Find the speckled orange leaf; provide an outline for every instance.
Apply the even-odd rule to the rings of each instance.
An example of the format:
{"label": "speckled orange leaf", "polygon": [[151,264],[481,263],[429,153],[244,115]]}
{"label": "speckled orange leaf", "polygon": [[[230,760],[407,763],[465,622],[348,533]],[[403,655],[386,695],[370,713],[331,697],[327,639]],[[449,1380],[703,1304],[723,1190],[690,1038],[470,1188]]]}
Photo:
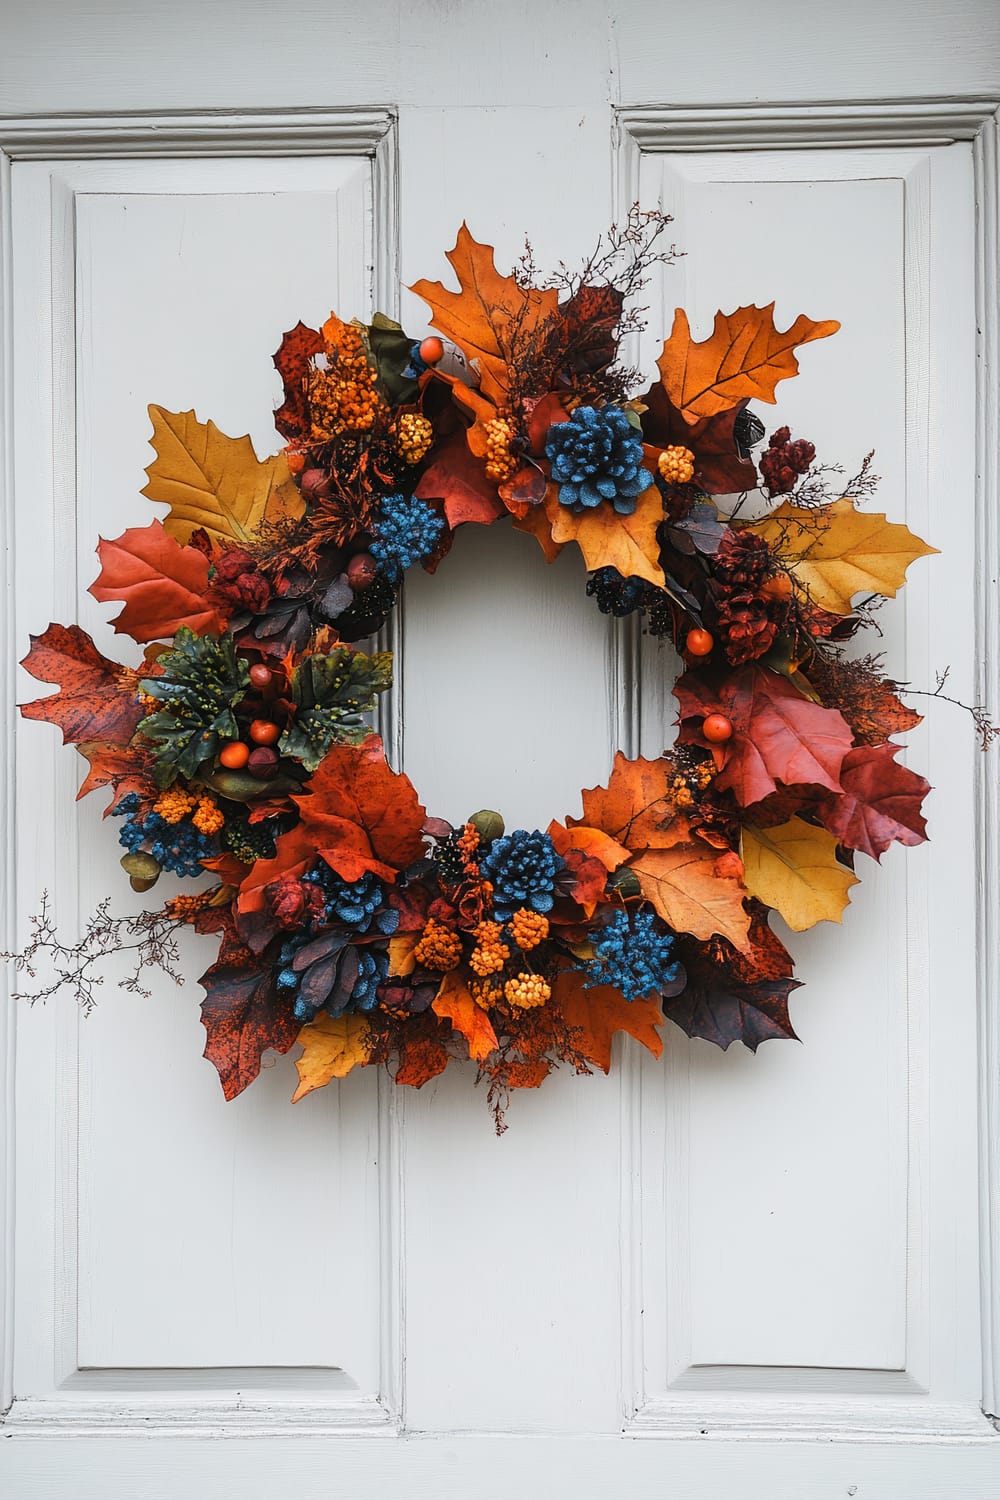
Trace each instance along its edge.
{"label": "speckled orange leaf", "polygon": [[677,308],[673,328],[657,363],[668,397],[689,424],[730,409],[744,399],[755,399],[774,403],[776,383],[799,373],[794,350],[798,345],[836,333],[841,324],[834,320],[816,322],[801,314],[785,332],[778,332],[774,322],[774,301],[765,307],[747,306],[727,315],[717,311],[712,335],[700,343],[694,342],[685,310]]}
{"label": "speckled orange leaf", "polygon": [[137,701],[135,692],[124,690],[119,684],[120,666],[99,652],[90,636],[78,626],[51,624],[43,634],[30,637],[31,647],[21,666],[41,682],[58,684],[59,692],[21,705],[20,712],[25,719],[53,723],[62,730],[64,743],[102,740],[125,746],[145,712]]}
{"label": "speckled orange leaf", "polygon": [[175,414],[153,404],[148,409],[153,425],[152,445],[157,455],[147,470],[148,482],[142,492],[149,500],[166,503],[171,508],[163,523],[165,530],[184,544],[196,529],[204,529],[214,542],[229,544],[246,541],[266,518],[273,520],[277,514],[301,515],[304,507],[299,491],[290,477],[286,458],[281,454],[258,461],[249,436],[232,438],[221,432],[213,422],[199,423],[193,410]]}
{"label": "speckled orange leaf", "polygon": [[585,974],[575,968],[560,971],[554,982],[551,1004],[559,1008],[570,1027],[578,1029],[572,1040],[583,1055],[606,1073],[610,1072],[612,1038],[617,1031],[624,1031],[631,1035],[658,1058],[663,1051],[663,1042],[656,1029],[663,1021],[659,998],[626,1001],[619,991],[607,986],[585,987]]}
{"label": "speckled orange leaf", "polygon": [[303,1054],[295,1061],[300,1083],[292,1097],[294,1103],[314,1090],[327,1084],[334,1078],[344,1078],[354,1067],[366,1065],[370,1052],[370,1025],[365,1017],[354,1012],[335,1018],[321,1011],[313,1022],[302,1028],[296,1039],[303,1045]]}
{"label": "speckled orange leaf", "polygon": [[453,971],[443,977],[439,991],[432,1004],[432,1009],[438,1016],[450,1020],[454,1029],[463,1035],[468,1043],[470,1055],[476,1061],[483,1062],[497,1046],[497,1038],[486,1010],[477,1004],[465,984]]}
{"label": "speckled orange leaf", "polygon": [[478,365],[482,395],[502,405],[508,389],[508,366],[516,356],[518,340],[528,335],[545,319],[554,315],[558,302],[558,291],[520,288],[513,276],[502,276],[495,268],[493,246],[477,243],[463,221],[454,249],[446,254],[459,280],[459,292],[447,290],[442,283],[421,279],[410,289],[429,303],[433,311],[432,325],[457,344],[468,360]]}

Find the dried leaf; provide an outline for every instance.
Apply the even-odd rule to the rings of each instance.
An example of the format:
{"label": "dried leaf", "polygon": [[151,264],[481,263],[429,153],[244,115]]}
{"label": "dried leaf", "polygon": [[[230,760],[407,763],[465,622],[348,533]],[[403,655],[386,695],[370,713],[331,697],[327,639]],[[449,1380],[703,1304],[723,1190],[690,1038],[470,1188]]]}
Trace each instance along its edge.
{"label": "dried leaf", "polygon": [[231,438],[220,431],[213,422],[199,423],[193,411],[175,414],[154,405],[148,407],[154,430],[151,442],[157,456],[147,470],[148,482],[142,493],[151,500],[171,506],[163,524],[166,532],[186,544],[195,530],[204,529],[215,543],[243,543],[258,530],[265,518],[272,520],[281,514],[302,515],[305,505],[289,474],[286,458],[280,454],[259,462],[249,437]]}
{"label": "dried leaf", "polygon": [[486,477],[484,461],[470,451],[464,433],[456,433],[435,450],[434,458],[421,476],[414,492],[419,499],[442,502],[446,519],[452,528],[465,523],[490,524],[504,513],[504,507],[498,498],[495,484]]}
{"label": "dried leaf", "polygon": [[[679,813],[669,791],[673,768],[667,759],[648,760],[641,757],[631,760],[618,750],[607,788],[586,789],[581,793],[584,813],[582,824],[601,830],[626,849],[665,848],[690,841],[690,826],[686,816]],[[579,827],[577,820],[567,819],[571,827]]]}
{"label": "dried leaf", "polygon": [[[333,746],[310,779],[310,794],[292,798],[300,809],[301,823],[287,838],[299,834],[312,841],[317,853],[345,880],[357,880],[368,870],[393,883],[398,872],[421,858],[424,852],[423,826],[427,815],[409,778],[392,770],[387,763],[382,742],[372,734],[359,746]],[[284,840],[278,839],[279,852]]]}
{"label": "dried leaf", "polygon": [[443,977],[440,987],[431,1007],[438,1016],[451,1021],[453,1028],[467,1039],[471,1059],[482,1063],[497,1046],[497,1038],[487,1011],[478,1005],[461,978],[454,971]]}
{"label": "dried leaf", "polygon": [[151,758],[147,752],[137,746],[122,746],[109,740],[92,740],[78,743],[76,748],[89,763],[88,773],[77,794],[77,801],[92,791],[108,786],[113,787],[113,796],[103,816],[108,816],[123,798],[132,793],[155,798],[158,794],[151,772]]}
{"label": "dried leaf", "polygon": [[[851,747],[851,730],[838,711],[809,702],[787,679],[753,664],[730,674],[714,689],[696,673],[687,673],[678,680],[673,690],[680,704],[681,741],[699,743],[712,751],[719,773],[714,784],[719,791],[730,789],[743,806],[762,800],[783,785],[810,784],[839,792],[839,773],[845,755]],[[708,743],[700,731],[704,717],[718,713],[728,718],[733,726],[732,738],[720,745]]]}
{"label": "dried leaf", "polygon": [[647,409],[642,415],[642,428],[645,441],[658,447],[681,446],[689,448],[695,456],[694,483],[705,493],[711,495],[735,494],[754,489],[760,481],[753,461],[741,457],[734,434],[735,420],[747,404],[744,400],[729,408],[691,423],[672,403],[661,382],[655,382],[641,399]]}
{"label": "dried leaf", "polygon": [[800,314],[786,332],[779,332],[773,322],[774,302],[762,308],[751,306],[740,308],[731,314],[716,313],[713,334],[699,344],[693,340],[685,310],[677,308],[673,328],[657,363],[668,397],[689,424],[731,409],[743,400],[756,399],[774,403],[776,383],[799,373],[794,349],[801,344],[836,333],[840,326],[835,320],[816,322]]}
{"label": "dried leaf", "polygon": [[883,744],[853,749],[845,758],[840,777],[843,794],[824,803],[818,813],[825,827],[846,847],[863,852],[878,860],[893,841],[912,847],[926,841],[926,823],[920,811],[923,799],[931,789],[929,783],[921,776],[895,761],[901,746]]}
{"label": "dried leaf", "polygon": [[275,425],[281,435],[291,440],[309,437],[309,414],[304,382],[312,357],[324,349],[322,335],[299,321],[294,328],[283,335],[280,347],[273,357],[273,362],[282,380],[285,400],[275,413]]}
{"label": "dried leaf", "polygon": [[553,543],[558,544],[574,541],[580,547],[588,571],[608,566],[616,568],[624,577],[636,576],[662,587],[666,581],[659,563],[660,547],[656,531],[663,520],[662,497],[653,482],[637,499],[635,512],[622,516],[609,505],[602,504],[579,515],[558,501],[559,487],[553,484],[548,486],[543,504]]}
{"label": "dried leaf", "polygon": [[623,1031],[634,1037],[657,1058],[662,1054],[663,1042],[656,1029],[663,1021],[658,997],[628,1002],[617,990],[607,986],[585,987],[586,974],[576,969],[563,969],[555,978],[550,1004],[559,1008],[569,1026],[577,1029],[572,1042],[586,1059],[608,1073],[611,1065],[611,1047],[614,1033]]}
{"label": "dried leaf", "polygon": [[88,591],[101,602],[124,601],[126,607],[112,620],[116,633],[128,634],[140,644],[173,636],[185,624],[197,634],[220,634],[227,620],[206,597],[209,589],[209,561],[197,547],[181,546],[157,519],[144,528],[130,528],[114,541],[100,539],[97,549],[102,563],[101,574]]}
{"label": "dried leaf", "polygon": [[31,648],[21,664],[27,672],[40,681],[59,684],[57,694],[19,706],[24,719],[53,723],[63,731],[63,744],[100,740],[120,745],[126,745],[146,711],[137,701],[136,692],[123,690],[119,685],[120,666],[106,658],[98,651],[90,636],[79,627],[51,624],[41,636],[30,636]]}
{"label": "dried leaf", "polygon": [[691,960],[686,957],[687,983],[683,991],[664,1001],[664,1014],[689,1036],[705,1039],[726,1050],[736,1040],[754,1052],[762,1041],[770,1039],[796,1039],[788,1013],[788,997],[800,984],[792,978],[771,978],[749,983],[737,977],[724,966],[698,956]]}
{"label": "dried leaf", "polygon": [[745,825],[742,831],[742,855],[745,867],[745,884],[752,894],[767,905],[777,910],[794,931],[806,930],[822,920],[840,922],[849,900],[848,891],[859,881],[836,859],[837,839],[825,830],[793,817],[787,824],[765,829]]}
{"label": "dried leaf", "polygon": [[273,968],[254,965],[231,965],[220,962],[212,966],[199,980],[207,992],[200,1012],[207,1034],[204,1056],[213,1063],[219,1072],[225,1097],[230,1100],[243,1091],[259,1074],[263,1053],[270,1049],[283,1053],[290,1049],[302,1025],[294,1016],[292,1000],[275,991]]}
{"label": "dried leaf", "polygon": [[714,873],[719,851],[703,844],[692,843],[668,848],[646,849],[633,858],[628,867],[638,876],[643,895],[651,902],[662,919],[676,932],[689,934],[702,940],[717,934],[727,938],[738,950],[747,948],[750,917],[743,903],[748,891],[736,876],[721,876]]}
{"label": "dried leaf", "polygon": [[397,1084],[419,1088],[432,1078],[444,1071],[451,1057],[448,1049],[437,1033],[441,1029],[438,1025],[433,1033],[426,1029],[429,1017],[425,1014],[411,1018],[416,1032],[411,1036],[404,1033],[398,1044],[399,1063],[393,1080]]}
{"label": "dried leaf", "polygon": [[355,1066],[364,1066],[369,1058],[371,1029],[368,1021],[363,1015],[353,1012],[334,1018],[322,1010],[313,1022],[302,1027],[296,1039],[303,1044],[303,1054],[295,1061],[299,1082],[292,1098],[293,1103],[336,1078],[344,1078]]}
{"label": "dried leaf", "polygon": [[917,558],[938,552],[909,531],[905,525],[889,522],[884,514],[858,511],[850,497],[840,498],[819,512],[806,512],[785,502],[766,517],[749,525],[792,567],[796,578],[807,587],[813,604],[840,616],[851,614],[853,597],[861,592],[893,597],[905,581],[906,568]]}
{"label": "dried leaf", "polygon": [[853,660],[816,653],[807,667],[808,680],[820,693],[824,700],[834,702],[851,728],[856,744],[881,745],[895,734],[906,732],[922,722],[922,717],[902,702],[897,695],[899,685],[883,676],[874,659]]}
{"label": "dried leaf", "polygon": [[410,288],[433,308],[432,325],[459,346],[468,361],[478,364],[482,395],[502,406],[508,391],[508,366],[516,356],[518,343],[555,314],[559,297],[555,290],[542,291],[520,287],[513,276],[502,276],[495,268],[493,247],[476,242],[463,221],[454,249],[446,254],[459,280],[459,292],[448,291],[440,282],[420,280]]}

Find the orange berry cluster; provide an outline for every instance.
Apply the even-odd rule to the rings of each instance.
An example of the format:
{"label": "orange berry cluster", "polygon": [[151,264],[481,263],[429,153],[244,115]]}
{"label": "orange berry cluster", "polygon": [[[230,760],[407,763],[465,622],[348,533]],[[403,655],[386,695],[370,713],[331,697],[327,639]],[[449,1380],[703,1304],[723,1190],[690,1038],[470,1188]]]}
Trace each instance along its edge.
{"label": "orange berry cluster", "polygon": [[432,918],[427,922],[421,937],[414,950],[414,957],[417,964],[425,968],[439,972],[448,972],[456,968],[461,960],[462,953],[460,937]]}
{"label": "orange berry cluster", "polygon": [[371,430],[379,405],[375,372],[369,364],[363,340],[358,330],[347,328],[344,333],[331,368],[310,370],[306,378],[306,391],[310,412],[311,435],[314,441],[327,441],[343,430],[361,432]]}
{"label": "orange berry cluster", "polygon": [[687,808],[694,805],[695,793],[706,789],[716,773],[716,767],[712,761],[704,761],[689,770],[676,770],[668,783],[669,796],[677,808]]}
{"label": "orange berry cluster", "polygon": [[540,976],[528,973],[521,973],[507,981],[504,987],[504,994],[508,1003],[516,1008],[523,1009],[532,1009],[545,1004],[551,996],[551,986]]}
{"label": "orange berry cluster", "polygon": [[546,940],[549,934],[549,922],[546,916],[525,908],[521,908],[513,914],[509,924],[511,933],[518,947],[524,952],[530,951]]}
{"label": "orange berry cluster", "polygon": [[510,956],[510,949],[502,940],[502,925],[492,921],[482,921],[475,930],[476,945],[469,960],[470,966],[476,974],[483,978],[490,974],[501,971]]}
{"label": "orange berry cluster", "polygon": [[665,482],[672,484],[689,484],[694,477],[694,453],[686,447],[671,445],[660,452],[657,462],[658,472]]}
{"label": "orange berry cluster", "polygon": [[406,462],[412,465],[419,463],[430,449],[433,439],[433,427],[429,420],[419,413],[405,413],[400,416],[396,426],[397,441],[399,450]]}
{"label": "orange berry cluster", "polygon": [[201,834],[210,835],[221,830],[225,821],[224,816],[211,796],[203,793],[199,794],[187,792],[177,786],[163,792],[152,808],[168,825],[176,825],[190,814],[192,824]]}
{"label": "orange berry cluster", "polygon": [[474,825],[468,823],[463,826],[463,831],[458,841],[458,849],[463,858],[464,864],[464,872],[467,876],[474,877],[478,875],[479,868],[476,856],[478,852],[480,843],[480,836]]}
{"label": "orange berry cluster", "polygon": [[164,911],[169,919],[186,921],[211,905],[216,894],[216,888],[194,894],[186,895],[179,895],[169,899],[165,904]]}
{"label": "orange berry cluster", "polygon": [[510,422],[499,416],[486,424],[486,476],[493,481],[499,483],[511,478],[518,468],[518,461],[511,451],[511,443],[514,436],[514,430]]}

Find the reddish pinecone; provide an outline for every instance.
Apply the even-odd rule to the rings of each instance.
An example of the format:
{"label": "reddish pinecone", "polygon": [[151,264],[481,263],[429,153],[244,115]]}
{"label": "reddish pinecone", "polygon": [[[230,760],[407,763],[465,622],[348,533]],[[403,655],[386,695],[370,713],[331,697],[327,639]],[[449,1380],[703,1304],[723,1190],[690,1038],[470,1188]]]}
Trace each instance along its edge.
{"label": "reddish pinecone", "polygon": [[773,560],[770,546],[765,540],[750,531],[730,531],[725,534],[712,561],[712,571],[714,578],[724,586],[724,591],[735,590],[753,592],[758,591],[773,570]]}
{"label": "reddish pinecone", "polygon": [[794,489],[797,479],[807,472],[815,457],[815,447],[811,442],[801,439],[790,441],[790,427],[784,426],[775,431],[769,439],[769,445],[760,458],[758,466],[767,488],[772,495],[789,493]]}
{"label": "reddish pinecone", "polygon": [[717,633],[729,661],[736,666],[758,658],[770,649],[778,633],[779,625],[768,615],[768,602],[751,592],[723,596],[717,603]]}

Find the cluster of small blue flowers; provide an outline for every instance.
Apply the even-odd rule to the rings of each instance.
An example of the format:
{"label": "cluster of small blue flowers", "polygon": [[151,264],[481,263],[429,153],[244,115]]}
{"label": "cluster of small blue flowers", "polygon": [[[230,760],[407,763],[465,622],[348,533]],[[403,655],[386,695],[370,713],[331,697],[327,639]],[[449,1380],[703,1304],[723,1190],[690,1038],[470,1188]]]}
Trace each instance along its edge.
{"label": "cluster of small blue flowers", "polygon": [[[349,945],[346,932],[341,946],[324,946],[316,960],[298,970],[292,967],[297,954],[315,939],[317,931],[342,926],[359,936],[374,931],[387,938],[398,928],[399,912],[384,905],[386,892],[380,882],[370,873],[353,882],[344,881],[322,861],[301,877],[305,883],[317,885],[324,894],[323,919],[306,918],[301,928],[280,946],[276,984],[280,992],[295,995],[294,1016],[303,1023],[312,1022],[321,1007],[336,1018],[351,1010],[372,1010],[377,1002],[377,988],[388,977],[388,954],[382,949]],[[300,993],[303,983],[310,990],[309,977],[314,969],[323,970],[326,995],[318,1004]]]}
{"label": "cluster of small blue flowers", "polygon": [[187,819],[171,825],[152,810],[141,821],[136,817],[141,803],[138,795],[133,793],[124,797],[113,811],[114,816],[124,817],[125,821],[119,833],[119,843],[131,854],[146,846],[163,870],[181,877],[193,878],[205,874],[201,861],[219,854],[219,842],[217,836],[201,833]]}
{"label": "cluster of small blue flowers", "polygon": [[549,427],[544,451],[551,462],[552,480],[559,484],[559,502],[580,513],[608,500],[619,514],[630,514],[635,511],[637,499],[653,482],[651,474],[642,467],[643,449],[641,437],[620,408],[580,406],[567,421]]}
{"label": "cluster of small blue flowers", "polygon": [[678,964],[668,962],[674,939],[669,935],[657,930],[655,918],[652,913],[636,912],[630,922],[628,913],[619,910],[593,941],[595,957],[582,966],[588,977],[585,988],[608,984],[619,990],[626,1000],[634,1001],[656,991],[661,991],[678,976]]}
{"label": "cluster of small blue flowers", "polygon": [[613,567],[604,567],[595,571],[588,580],[586,591],[589,596],[595,598],[601,612],[619,618],[626,617],[642,605],[647,587],[645,580],[635,576],[624,577]]}
{"label": "cluster of small blue flowers", "polygon": [[385,576],[395,581],[407,567],[431,555],[444,527],[444,519],[425,502],[415,497],[394,494],[382,499],[380,506],[380,517],[375,526],[375,538],[369,550],[382,566]]}
{"label": "cluster of small blue flowers", "polygon": [[496,839],[480,863],[481,875],[493,884],[493,905],[497,920],[506,921],[520,908],[525,907],[544,914],[553,908],[554,879],[565,863],[555,849],[549,836],[539,831],[516,830],[509,835]]}

